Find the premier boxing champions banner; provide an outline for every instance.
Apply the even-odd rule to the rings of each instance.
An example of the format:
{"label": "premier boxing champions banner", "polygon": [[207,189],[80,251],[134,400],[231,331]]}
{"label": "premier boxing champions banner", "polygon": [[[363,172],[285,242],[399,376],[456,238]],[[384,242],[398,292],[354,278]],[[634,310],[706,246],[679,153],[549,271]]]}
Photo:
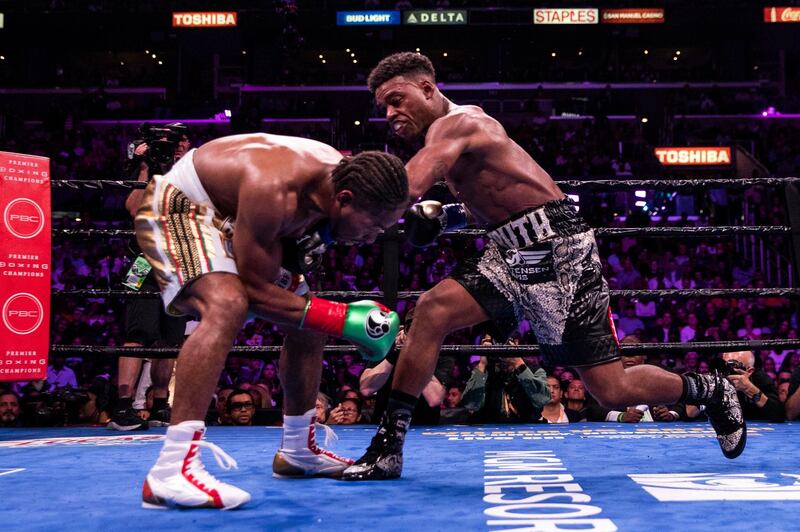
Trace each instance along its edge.
{"label": "premier boxing champions banner", "polygon": [[0,223],[0,380],[33,380],[46,378],[48,359],[50,310],[51,220],[49,158],[5,152],[0,152],[0,212],[2,216]]}

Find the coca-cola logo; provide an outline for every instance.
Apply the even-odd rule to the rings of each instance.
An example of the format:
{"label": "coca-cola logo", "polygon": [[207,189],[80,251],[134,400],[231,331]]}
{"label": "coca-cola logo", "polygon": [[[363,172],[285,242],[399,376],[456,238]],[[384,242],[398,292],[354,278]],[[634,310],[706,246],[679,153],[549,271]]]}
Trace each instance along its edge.
{"label": "coca-cola logo", "polygon": [[771,23],[800,23],[800,8],[794,7],[764,7],[764,22]]}
{"label": "coca-cola logo", "polygon": [[38,235],[44,227],[45,223],[45,216],[43,211],[37,203],[27,198],[18,198],[9,202],[4,211],[3,220],[10,233],[21,239],[29,239]]}
{"label": "coca-cola logo", "polygon": [[786,22],[800,22],[800,9],[786,8],[781,12],[781,21]]}
{"label": "coca-cola logo", "polygon": [[42,304],[36,296],[28,293],[17,293],[7,299],[2,308],[2,319],[5,326],[14,333],[22,335],[29,334],[38,329],[42,322],[44,317],[44,309]]}

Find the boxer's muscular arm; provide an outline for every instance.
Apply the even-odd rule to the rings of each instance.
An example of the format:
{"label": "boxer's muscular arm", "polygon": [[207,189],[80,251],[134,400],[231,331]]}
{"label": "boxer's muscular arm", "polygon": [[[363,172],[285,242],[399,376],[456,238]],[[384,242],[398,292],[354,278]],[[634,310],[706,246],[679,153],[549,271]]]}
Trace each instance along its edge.
{"label": "boxer's muscular arm", "polygon": [[410,197],[412,204],[437,182],[444,180],[461,155],[471,150],[476,143],[476,138],[480,131],[479,119],[466,114],[442,117],[433,124],[426,135],[425,145],[406,165],[408,175]]}
{"label": "boxer's muscular arm", "polygon": [[290,328],[298,328],[307,302],[305,298],[278,287],[274,283],[278,276],[282,258],[282,248],[279,236],[279,231],[286,214],[284,210],[286,191],[281,184],[273,180],[252,177],[243,181],[239,196],[233,244],[238,269],[248,294],[251,312],[279,326]]}

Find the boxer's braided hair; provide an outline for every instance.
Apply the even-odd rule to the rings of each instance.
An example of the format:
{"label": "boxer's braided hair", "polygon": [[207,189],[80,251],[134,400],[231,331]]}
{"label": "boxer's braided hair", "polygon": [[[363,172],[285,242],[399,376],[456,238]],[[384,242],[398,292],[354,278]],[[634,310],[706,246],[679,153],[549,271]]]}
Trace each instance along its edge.
{"label": "boxer's braided hair", "polygon": [[403,162],[396,156],[378,151],[366,151],[351,157],[345,157],[332,172],[332,177],[336,193],[344,189],[352,191],[357,205],[373,214],[379,214],[386,210],[392,210],[406,203],[409,195],[408,180]]}
{"label": "boxer's braided hair", "polygon": [[409,74],[420,74],[429,76],[433,80],[435,80],[435,70],[429,58],[419,53],[411,52],[402,52],[390,55],[381,60],[378,64],[371,72],[368,78],[368,86],[371,92],[375,92],[383,83],[397,76]]}

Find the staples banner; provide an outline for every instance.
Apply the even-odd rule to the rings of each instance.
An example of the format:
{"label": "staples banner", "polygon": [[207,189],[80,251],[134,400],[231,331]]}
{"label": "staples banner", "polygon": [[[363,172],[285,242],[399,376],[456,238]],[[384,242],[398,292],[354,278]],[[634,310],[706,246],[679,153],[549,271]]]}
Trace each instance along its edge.
{"label": "staples banner", "polygon": [[0,256],[0,380],[33,380],[46,378],[49,344],[51,237],[50,176],[48,158],[4,152],[0,152]]}
{"label": "staples banner", "polygon": [[678,166],[727,166],[731,165],[731,147],[657,147],[653,150],[661,165]]}
{"label": "staples banner", "polygon": [[565,25],[584,24],[598,24],[599,20],[599,10],[596,8],[538,8],[534,10],[534,24],[561,24]]}
{"label": "staples banner", "polygon": [[800,23],[800,7],[765,7],[763,10],[765,23]]}

